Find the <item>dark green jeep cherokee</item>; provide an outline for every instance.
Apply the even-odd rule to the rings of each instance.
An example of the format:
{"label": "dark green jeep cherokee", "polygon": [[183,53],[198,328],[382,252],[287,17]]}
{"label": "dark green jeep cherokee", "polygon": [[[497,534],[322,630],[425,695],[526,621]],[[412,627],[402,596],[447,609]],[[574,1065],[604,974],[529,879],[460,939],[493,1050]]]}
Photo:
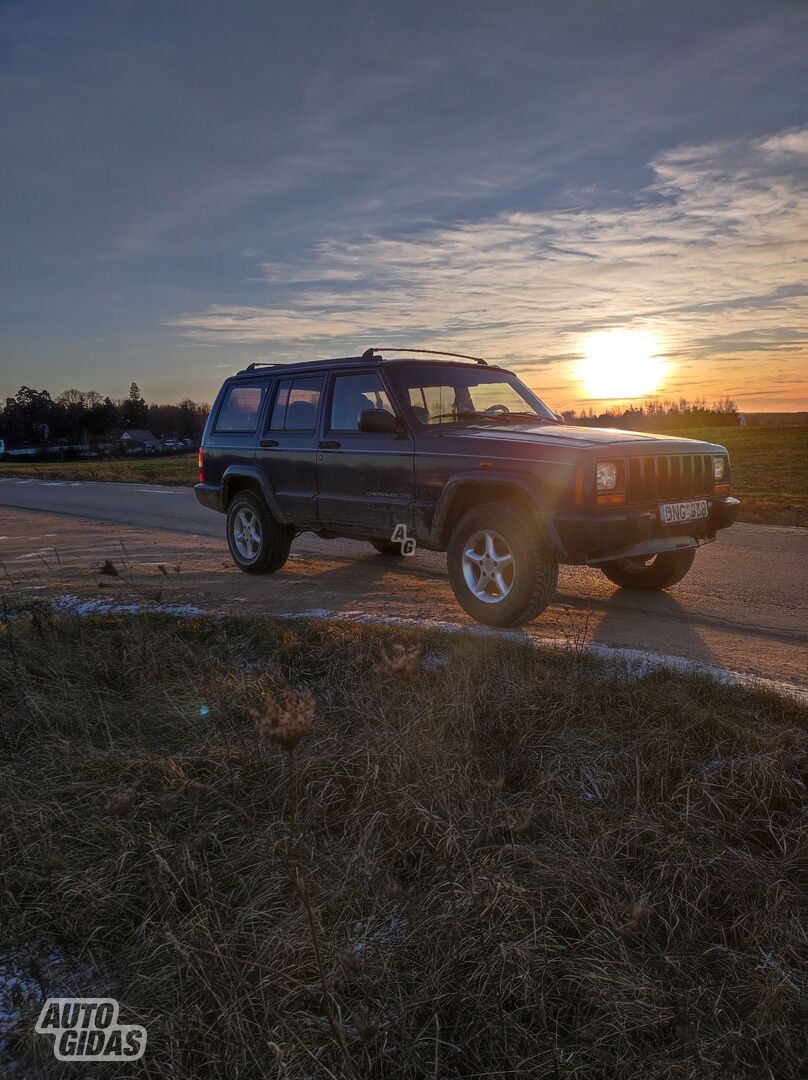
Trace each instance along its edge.
{"label": "dark green jeep cherokee", "polygon": [[284,566],[294,536],[307,530],[325,538],[347,537],[370,541],[383,556],[400,557],[418,547],[446,551],[451,582],[459,603],[475,619],[494,626],[516,626],[537,616],[553,598],[560,563],[594,565],[619,586],[632,589],[666,589],[681,580],[692,565],[696,549],[734,521],[739,503],[730,496],[730,464],[726,448],[710,443],[615,430],[567,426],[511,372],[474,357],[416,358],[417,349],[389,359],[371,348],[363,356],[289,365],[253,365],[226,380],[210,413],[200,452],[200,481],[194,490],[202,504],[226,514],[227,539],[235,563],[247,573],[271,573]]}

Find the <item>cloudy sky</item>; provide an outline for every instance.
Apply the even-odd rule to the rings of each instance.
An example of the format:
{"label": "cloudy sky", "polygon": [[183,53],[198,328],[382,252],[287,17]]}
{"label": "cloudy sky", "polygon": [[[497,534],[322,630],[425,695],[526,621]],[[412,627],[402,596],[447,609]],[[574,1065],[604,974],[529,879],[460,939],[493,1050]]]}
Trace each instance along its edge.
{"label": "cloudy sky", "polygon": [[[245,362],[351,354],[372,345],[409,344],[478,352],[510,364],[556,408],[594,404],[592,381],[582,381],[581,360],[606,333],[648,343],[659,369],[659,395],[732,396],[747,410],[808,408],[808,125],[804,60],[808,10],[805,0],[219,0],[0,0],[0,395],[12,394],[22,382],[56,392],[70,386],[123,396],[134,378],[150,400],[211,399],[224,374]],[[593,356],[608,369],[615,348]]]}

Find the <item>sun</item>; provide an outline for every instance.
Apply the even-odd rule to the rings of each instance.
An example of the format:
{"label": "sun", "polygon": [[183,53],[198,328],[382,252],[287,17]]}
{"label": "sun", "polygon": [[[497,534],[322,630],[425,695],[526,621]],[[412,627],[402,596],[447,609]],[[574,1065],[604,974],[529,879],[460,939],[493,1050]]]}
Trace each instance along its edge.
{"label": "sun", "polygon": [[585,387],[588,397],[600,399],[626,399],[642,397],[657,390],[663,379],[665,368],[664,362],[657,354],[659,346],[653,336],[645,331],[627,330],[610,330],[589,334],[584,343],[585,354],[578,367],[578,377]]}

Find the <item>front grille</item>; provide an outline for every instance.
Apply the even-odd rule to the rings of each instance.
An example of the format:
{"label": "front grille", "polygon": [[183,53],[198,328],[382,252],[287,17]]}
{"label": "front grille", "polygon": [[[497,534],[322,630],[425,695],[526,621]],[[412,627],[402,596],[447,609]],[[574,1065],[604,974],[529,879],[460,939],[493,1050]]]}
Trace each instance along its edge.
{"label": "front grille", "polygon": [[678,454],[637,457],[627,459],[627,501],[631,504],[678,499],[683,499],[713,494],[713,454]]}

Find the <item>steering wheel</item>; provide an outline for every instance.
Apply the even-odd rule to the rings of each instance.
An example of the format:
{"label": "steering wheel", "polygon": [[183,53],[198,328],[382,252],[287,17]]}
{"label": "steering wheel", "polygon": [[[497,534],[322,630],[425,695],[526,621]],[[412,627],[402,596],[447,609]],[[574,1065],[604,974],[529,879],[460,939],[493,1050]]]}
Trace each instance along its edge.
{"label": "steering wheel", "polygon": [[484,410],[484,414],[498,415],[507,414],[511,411],[508,406],[504,404],[496,404],[489,407]]}

